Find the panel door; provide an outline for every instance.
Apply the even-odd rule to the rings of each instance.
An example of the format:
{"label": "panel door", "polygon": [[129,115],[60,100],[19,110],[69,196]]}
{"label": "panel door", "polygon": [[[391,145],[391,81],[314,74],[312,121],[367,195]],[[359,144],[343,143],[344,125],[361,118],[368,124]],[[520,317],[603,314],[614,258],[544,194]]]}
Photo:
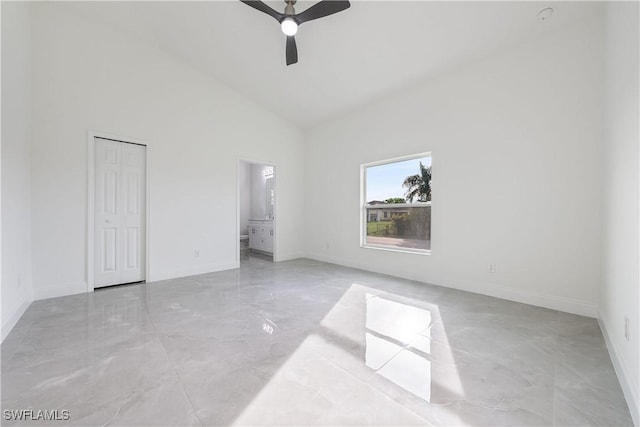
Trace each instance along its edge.
{"label": "panel door", "polygon": [[121,232],[122,240],[122,283],[136,282],[144,280],[144,270],[146,254],[145,249],[145,210],[146,206],[145,187],[146,166],[145,161],[146,147],[138,145],[122,143],[122,211],[121,222],[122,228]]}
{"label": "panel door", "polygon": [[94,287],[99,287],[144,280],[145,266],[145,186],[145,147],[126,143],[96,138],[95,143],[95,208],[94,221],[95,225],[94,272]]}

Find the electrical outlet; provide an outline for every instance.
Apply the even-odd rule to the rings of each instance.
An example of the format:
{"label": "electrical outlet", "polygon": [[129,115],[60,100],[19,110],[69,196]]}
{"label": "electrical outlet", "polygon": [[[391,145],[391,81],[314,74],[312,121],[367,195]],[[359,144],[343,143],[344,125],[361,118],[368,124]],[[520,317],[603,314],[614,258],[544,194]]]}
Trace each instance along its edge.
{"label": "electrical outlet", "polygon": [[200,256],[200,250],[196,249],[195,251],[194,249],[194,256],[195,258],[199,258]]}
{"label": "electrical outlet", "polygon": [[496,271],[496,265],[494,264],[488,264],[487,269],[488,272],[491,273],[495,273]]}
{"label": "electrical outlet", "polygon": [[625,338],[628,342],[630,339],[630,321],[629,317],[625,317],[624,322],[624,332]]}

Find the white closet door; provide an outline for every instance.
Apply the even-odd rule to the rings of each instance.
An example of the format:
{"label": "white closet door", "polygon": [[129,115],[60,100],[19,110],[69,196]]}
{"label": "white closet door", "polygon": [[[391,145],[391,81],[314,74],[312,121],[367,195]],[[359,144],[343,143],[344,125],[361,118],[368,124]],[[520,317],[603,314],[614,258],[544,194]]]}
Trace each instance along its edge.
{"label": "white closet door", "polygon": [[95,232],[94,287],[99,287],[145,280],[145,191],[145,146],[95,138]]}
{"label": "white closet door", "polygon": [[121,218],[123,230],[123,260],[122,283],[128,283],[144,280],[145,250],[145,179],[145,154],[146,150],[144,146],[123,143],[122,148],[123,214]]}

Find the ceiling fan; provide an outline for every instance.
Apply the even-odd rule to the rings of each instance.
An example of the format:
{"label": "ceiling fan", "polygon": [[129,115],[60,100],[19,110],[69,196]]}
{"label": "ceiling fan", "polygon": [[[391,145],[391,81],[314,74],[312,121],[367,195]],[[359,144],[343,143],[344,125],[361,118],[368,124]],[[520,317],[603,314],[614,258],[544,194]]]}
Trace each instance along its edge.
{"label": "ceiling fan", "polygon": [[283,14],[278,12],[260,0],[239,0],[242,2],[273,17],[281,24],[281,28],[283,32],[287,37],[286,44],[286,61],[287,65],[297,63],[298,59],[296,42],[294,37],[297,32],[298,26],[305,22],[331,15],[344,10],[350,7],[350,2],[346,0],[323,0],[319,2],[298,14],[295,13],[294,6],[297,0],[285,0],[286,6]]}

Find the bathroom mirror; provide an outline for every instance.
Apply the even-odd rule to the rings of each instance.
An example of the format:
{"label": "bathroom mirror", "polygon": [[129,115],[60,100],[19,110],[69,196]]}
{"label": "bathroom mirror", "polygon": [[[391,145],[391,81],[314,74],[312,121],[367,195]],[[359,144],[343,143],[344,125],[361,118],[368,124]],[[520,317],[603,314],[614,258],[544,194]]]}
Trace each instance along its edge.
{"label": "bathroom mirror", "polygon": [[274,218],[274,204],[275,200],[274,183],[274,179],[275,178],[271,177],[266,179],[265,184],[265,205],[266,209],[265,210],[269,218]]}

